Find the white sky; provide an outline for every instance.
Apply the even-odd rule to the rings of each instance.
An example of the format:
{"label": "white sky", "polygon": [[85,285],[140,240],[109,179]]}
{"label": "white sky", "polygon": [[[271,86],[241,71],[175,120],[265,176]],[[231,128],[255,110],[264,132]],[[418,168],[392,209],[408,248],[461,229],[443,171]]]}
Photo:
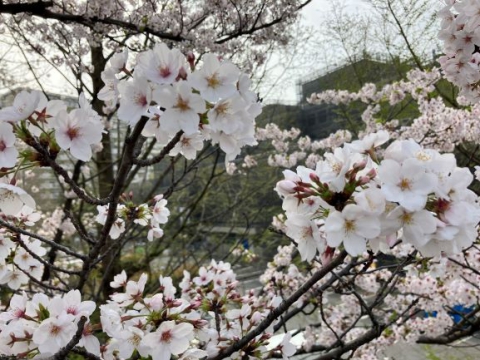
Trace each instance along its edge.
{"label": "white sky", "polygon": [[[299,66],[298,62],[302,59],[295,60],[287,65],[277,60],[277,56],[273,55],[271,60],[272,68],[268,73],[267,84],[262,86],[258,89],[265,102],[273,102],[296,103],[297,97],[296,82],[301,81],[324,68],[329,64],[317,54],[311,44],[305,44],[308,50],[302,56],[306,58],[303,66]],[[305,28],[309,27],[313,30],[320,30],[319,25],[328,13],[332,4],[332,0],[314,0],[302,10],[302,18],[300,24],[300,28]],[[38,74],[41,78],[41,82],[46,84],[46,90],[60,94],[65,93],[66,89],[71,91],[71,87],[67,86],[65,80],[55,70],[49,69],[49,71],[41,72]],[[360,13],[366,11],[367,5],[361,0],[337,0],[347,5],[348,13]],[[312,39],[318,41],[322,35],[319,31],[319,35]],[[17,83],[18,86],[30,86],[27,84]],[[21,76],[15,76],[16,79],[21,80]]]}
{"label": "white sky", "polygon": [[[296,83],[313,75],[313,73],[318,72],[330,65],[318,58],[318,54],[314,54],[315,49],[312,49],[312,53],[306,55],[311,57],[309,68],[296,68],[295,63],[291,64],[295,71],[288,72],[283,64],[276,64],[276,57],[271,58],[274,69],[270,72],[270,79],[276,79],[281,76],[274,88],[262,86],[260,86],[260,95],[263,96],[266,103],[277,102],[292,104],[298,102],[298,97]],[[320,30],[319,25],[328,14],[332,5],[332,0],[314,0],[302,10],[302,18],[300,24],[303,27],[310,27],[313,31]],[[345,5],[348,12],[353,14],[366,12],[368,7],[363,0],[338,0]],[[319,33],[317,40],[323,35]]]}

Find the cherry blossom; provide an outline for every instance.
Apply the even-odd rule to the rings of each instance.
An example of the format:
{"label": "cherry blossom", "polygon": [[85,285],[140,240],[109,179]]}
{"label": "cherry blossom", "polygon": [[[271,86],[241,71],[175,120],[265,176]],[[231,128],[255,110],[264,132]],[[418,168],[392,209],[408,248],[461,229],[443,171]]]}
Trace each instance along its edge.
{"label": "cherry blossom", "polygon": [[200,119],[198,114],[204,112],[206,108],[204,100],[197,94],[194,94],[189,86],[186,82],[181,82],[174,88],[161,88],[154,94],[154,98],[163,106],[167,108],[161,117],[162,126],[169,132],[174,133],[180,130],[183,130],[187,136],[197,133]]}
{"label": "cherry blossom", "polygon": [[17,94],[15,98],[12,106],[0,109],[0,121],[9,122],[15,123],[26,119],[32,115],[36,108],[39,102],[41,97],[41,93],[37,91],[33,91],[29,92],[23,89],[21,92]]}
{"label": "cherry blossom", "polygon": [[18,214],[22,209],[24,205],[25,205],[35,210],[36,205],[34,199],[27,193],[22,189],[16,186],[0,182],[0,210],[5,214],[14,216]]}
{"label": "cherry blossom", "polygon": [[220,62],[217,56],[210,54],[206,54],[203,58],[203,65],[202,69],[193,73],[189,79],[190,83],[195,89],[199,90],[202,96],[209,102],[214,102],[234,95],[236,91],[236,84],[239,75],[239,71],[237,67],[228,61]]}
{"label": "cherry blossom", "polygon": [[351,204],[346,206],[341,212],[335,211],[329,215],[325,221],[326,240],[328,245],[332,247],[337,247],[342,243],[350,254],[354,256],[362,254],[366,249],[366,240],[377,237],[380,233],[380,224],[377,218],[370,215],[356,205]]}
{"label": "cherry blossom", "polygon": [[15,142],[16,138],[13,131],[12,126],[5,122],[1,122],[0,125],[0,168],[7,168],[14,167],[17,161],[18,151],[15,147]]}
{"label": "cherry blossom", "polygon": [[91,159],[92,155],[92,146],[100,141],[102,137],[103,125],[99,122],[91,119],[91,118],[87,112],[81,109],[77,109],[68,114],[65,112],[60,113],[55,119],[53,126],[55,130],[55,136],[59,146],[65,150],[70,150],[70,153],[76,158],[83,161],[87,161]]}

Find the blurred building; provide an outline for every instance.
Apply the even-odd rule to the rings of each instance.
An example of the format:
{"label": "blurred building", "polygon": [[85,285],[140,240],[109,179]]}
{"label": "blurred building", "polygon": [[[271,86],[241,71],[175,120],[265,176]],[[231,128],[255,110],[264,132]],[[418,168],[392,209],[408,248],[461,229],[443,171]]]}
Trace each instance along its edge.
{"label": "blurred building", "polygon": [[[307,102],[308,97],[313,93],[322,92],[329,89],[338,90],[358,91],[365,83],[373,83],[380,87],[393,81],[400,80],[404,75],[406,71],[394,65],[384,57],[365,55],[351,61],[342,63],[316,72],[297,82],[298,103],[294,105],[274,104],[266,105],[258,123],[262,125],[271,122],[276,122],[281,128],[295,127],[299,128],[303,135],[307,135],[315,140],[324,138],[339,129],[349,127],[342,113],[344,109],[340,106],[329,104],[312,105]],[[359,105],[357,111],[349,110],[354,119],[358,120],[363,108]]]}

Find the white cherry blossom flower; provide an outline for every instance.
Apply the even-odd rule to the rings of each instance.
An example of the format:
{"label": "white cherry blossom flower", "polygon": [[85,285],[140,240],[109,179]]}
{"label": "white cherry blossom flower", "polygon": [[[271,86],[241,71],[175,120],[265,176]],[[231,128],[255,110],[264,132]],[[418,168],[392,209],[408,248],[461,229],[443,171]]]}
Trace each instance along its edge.
{"label": "white cherry blossom flower", "polygon": [[22,189],[16,186],[4,183],[0,183],[0,210],[6,215],[16,216],[22,209],[24,205],[28,206],[33,209],[36,207],[34,199],[27,193]]}
{"label": "white cherry blossom flower", "polygon": [[91,316],[94,311],[96,307],[95,302],[87,300],[82,302],[80,290],[72,290],[67,293],[61,298],[55,298],[51,301],[49,306],[50,314],[59,315],[64,312],[72,315],[78,320],[83,316],[87,317]]}
{"label": "white cherry blossom flower", "polygon": [[7,237],[7,235],[0,233],[0,260],[2,260],[6,258],[10,253],[15,244]]}
{"label": "white cherry blossom flower", "polygon": [[110,281],[110,286],[113,288],[117,288],[121,287],[126,286],[127,282],[127,276],[125,271],[124,269],[121,273],[114,276],[114,279],[111,283]]}
{"label": "white cherry blossom flower", "polygon": [[123,219],[117,218],[113,223],[113,224],[110,230],[109,235],[111,238],[112,239],[118,239],[120,236],[125,230],[125,222]]}
{"label": "white cherry blossom flower", "polygon": [[345,175],[350,169],[351,165],[357,161],[362,160],[360,154],[352,154],[348,148],[336,148],[333,153],[326,153],[324,156],[325,160],[317,163],[317,166],[315,171],[321,181],[327,183],[331,190],[337,192],[341,192],[344,188],[346,181]]}
{"label": "white cherry blossom flower", "polygon": [[229,135],[234,133],[242,127],[242,116],[248,116],[247,113],[242,114],[242,110],[245,110],[246,104],[244,100],[239,96],[235,96],[218,101],[212,109],[208,113],[209,125],[213,131],[222,131]]}
{"label": "white cherry blossom flower", "polygon": [[11,299],[8,311],[0,312],[0,321],[6,321],[4,322],[12,321],[16,321],[25,317],[26,309],[26,305],[29,299],[24,291],[22,294],[14,294]]}
{"label": "white cherry blossom flower", "polygon": [[119,93],[118,89],[118,85],[119,81],[115,75],[115,72],[111,69],[107,69],[101,73],[101,78],[105,85],[98,93],[98,99],[103,101],[109,103],[109,107],[115,105],[118,101]]}
{"label": "white cherry blossom flower", "polygon": [[102,138],[103,126],[101,122],[92,120],[88,112],[82,109],[76,109],[67,114],[66,112],[60,113],[55,119],[53,126],[55,130],[55,137],[60,148],[67,150],[76,158],[83,161],[89,161],[92,156],[92,145],[100,142]]}
{"label": "white cherry blossom flower", "polygon": [[214,274],[202,266],[199,270],[198,273],[199,276],[194,278],[193,277],[193,281],[196,285],[200,286],[204,286],[211,282],[212,281]]}
{"label": "white cherry blossom flower", "polygon": [[366,211],[376,215],[380,215],[385,211],[386,203],[385,197],[381,190],[373,187],[356,193],[354,196],[356,204]]}
{"label": "white cherry blossom flower", "polygon": [[173,87],[163,87],[154,92],[154,97],[160,105],[166,108],[160,119],[162,128],[163,126],[169,133],[175,133],[180,130],[183,130],[187,136],[191,135],[198,132],[200,118],[198,113],[204,113],[206,109],[205,102],[198,94],[193,94],[190,86],[182,80]]}
{"label": "white cherry blossom flower", "polygon": [[298,244],[298,249],[303,260],[311,261],[316,256],[317,248],[321,254],[325,248],[324,242],[322,241],[318,227],[315,222],[302,215],[292,214],[294,215],[289,216],[285,223],[287,230],[286,234]]}
{"label": "white cherry blossom flower", "polygon": [[146,137],[155,137],[159,145],[162,146],[166,145],[171,139],[175,134],[175,131],[167,131],[165,127],[162,123],[161,117],[164,112],[154,107],[150,107],[149,111],[150,117],[142,131],[142,135]]}
{"label": "white cherry blossom flower", "polygon": [[183,355],[178,359],[181,360],[199,360],[208,356],[208,353],[204,350],[193,348],[195,349],[189,349],[183,353]]}
{"label": "white cherry blossom flower", "polygon": [[117,293],[112,295],[111,299],[119,305],[119,306],[124,307],[128,306],[138,301],[142,297],[143,293],[148,277],[146,274],[142,274],[138,282],[132,281],[132,280],[127,282],[125,290],[125,293]]}
{"label": "white cherry blossom flower", "polygon": [[412,244],[417,248],[425,245],[430,240],[428,235],[435,232],[437,228],[437,224],[438,220],[434,217],[432,213],[426,210],[421,210],[413,212],[408,211],[400,206],[399,206],[387,215],[386,220],[390,227],[403,229],[403,240]]}
{"label": "white cherry blossom flower", "polygon": [[136,69],[141,70],[144,76],[151,81],[158,84],[172,84],[178,76],[181,68],[185,66],[186,63],[184,55],[177,49],[169,49],[165,43],[157,43],[153,50],[143,53],[138,56],[138,63]]}
{"label": "white cherry blossom flower", "polygon": [[113,55],[110,59],[108,63],[109,66],[115,74],[120,72],[125,68],[128,57],[128,48],[125,47],[122,52],[118,52]]}
{"label": "white cherry blossom flower", "polygon": [[14,290],[18,290],[22,285],[26,284],[29,280],[28,276],[22,271],[16,268],[12,269],[8,268],[10,267],[6,267],[6,271],[4,275],[0,279],[0,284],[7,284],[10,288]]}
{"label": "white cherry blossom flower", "polygon": [[0,109],[0,121],[15,122],[27,119],[28,117],[32,115],[35,110],[36,109],[41,97],[40,92],[35,90],[30,92],[24,90],[19,93],[15,96],[14,102],[12,106]]}
{"label": "white cherry blossom flower", "polygon": [[38,346],[40,353],[45,354],[54,354],[68,343],[72,338],[76,331],[76,326],[73,321],[75,317],[69,314],[64,313],[56,317],[51,317],[43,321],[33,334],[33,340]]}
{"label": "white cherry blossom flower", "polygon": [[152,356],[152,360],[169,360],[172,354],[174,355],[178,355],[184,352],[188,349],[190,340],[193,338],[193,326],[188,323],[183,323],[177,324],[173,321],[163,321],[156,331],[148,334],[143,338],[142,343],[146,349],[139,348],[141,356]]}
{"label": "white cherry blossom flower", "polygon": [[134,76],[132,81],[121,81],[118,85],[118,89],[121,97],[120,102],[120,106],[118,110],[118,118],[123,121],[132,126],[136,124],[142,116],[146,116],[152,97],[152,90],[148,81],[144,77]]}
{"label": "white cherry blossom flower", "polygon": [[164,231],[157,225],[151,225],[149,230],[147,234],[147,240],[151,242],[155,239],[158,239],[164,236]]}
{"label": "white cherry blossom flower", "polygon": [[219,61],[217,56],[213,54],[206,54],[203,58],[204,63],[202,68],[192,73],[189,77],[189,81],[194,88],[200,91],[203,98],[210,102],[215,102],[221,99],[227,98],[235,94],[237,90],[236,85],[240,72],[238,68],[231,63],[226,61],[222,62]]}
{"label": "white cherry blossom flower", "polygon": [[192,160],[196,158],[196,152],[203,149],[204,143],[203,145],[204,137],[200,134],[194,134],[187,137],[184,133],[179,141],[172,149],[169,154],[171,156],[175,156],[180,153],[187,159]]}
{"label": "white cherry blossom flower", "polygon": [[9,123],[5,122],[0,122],[0,168],[7,168],[14,167],[17,161],[18,151],[15,147],[16,138],[12,127]]}
{"label": "white cherry blossom flower", "polygon": [[156,202],[152,212],[152,215],[156,222],[160,224],[164,224],[168,222],[168,218],[170,214],[169,210],[166,206],[168,202],[166,199],[161,198],[156,201]]}
{"label": "white cherry blossom flower", "polygon": [[46,249],[42,247],[41,241],[37,240],[30,241],[22,239],[29,251],[28,251],[22,247],[18,248],[15,252],[14,262],[23,270],[29,270],[30,267],[39,265],[39,261],[34,258],[31,253],[35,254],[41,257],[46,254]]}
{"label": "white cherry blossom flower", "polygon": [[407,159],[401,164],[393,160],[383,160],[378,170],[382,183],[382,190],[385,195],[386,200],[398,203],[409,211],[414,211],[422,209],[425,206],[428,194],[434,190],[437,183],[437,179],[435,175],[430,173],[425,173],[425,168],[414,159]]}
{"label": "white cherry blossom flower", "polygon": [[331,212],[325,221],[325,231],[327,244],[331,247],[337,247],[343,243],[345,249],[350,255],[355,256],[361,255],[366,249],[366,240],[377,237],[380,233],[380,223],[377,217],[371,215],[357,205],[349,204],[341,212],[337,211]]}
{"label": "white cherry blossom flower", "polygon": [[282,353],[282,357],[284,360],[288,360],[289,357],[293,356],[296,352],[297,350],[295,345],[294,345],[290,342],[292,338],[291,334],[289,332],[284,335],[284,336],[280,345],[279,345],[281,353]]}
{"label": "white cherry blossom flower", "polygon": [[127,359],[131,357],[132,353],[141,346],[141,343],[145,335],[143,331],[136,327],[130,326],[121,332],[120,337],[121,341],[119,341],[118,346],[119,355],[123,358]]}
{"label": "white cherry blossom flower", "polygon": [[367,134],[364,138],[360,140],[356,140],[346,146],[351,149],[352,152],[366,153],[383,144],[389,140],[389,134],[386,130],[381,130],[375,133]]}

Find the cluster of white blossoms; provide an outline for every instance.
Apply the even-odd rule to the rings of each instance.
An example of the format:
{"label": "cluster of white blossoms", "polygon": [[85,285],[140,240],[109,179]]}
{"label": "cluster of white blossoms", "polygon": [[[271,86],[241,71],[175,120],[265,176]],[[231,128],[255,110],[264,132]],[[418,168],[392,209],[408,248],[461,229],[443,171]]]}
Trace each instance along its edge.
{"label": "cluster of white blossoms", "polygon": [[445,55],[439,58],[440,63],[447,79],[461,88],[460,95],[464,96],[473,103],[477,103],[480,99],[480,54],[479,50],[480,44],[480,23],[479,19],[480,5],[478,1],[474,0],[445,0],[446,6],[437,14],[441,19],[441,30],[438,37],[444,42],[444,49]]}
{"label": "cluster of white blossoms", "polygon": [[[161,238],[164,233],[160,226],[167,223],[170,212],[166,206],[168,202],[161,194],[154,197],[153,201],[155,205],[151,206],[147,204],[141,204],[137,206],[130,201],[125,201],[125,203],[117,206],[116,211],[117,215],[110,230],[109,235],[112,239],[118,239],[126,229],[126,224],[132,223],[142,226],[148,226],[149,230],[146,238],[151,241],[156,238]],[[98,214],[95,219],[98,224],[105,225],[108,215],[109,209],[109,205],[97,206]]]}
{"label": "cluster of white blossoms", "polygon": [[[92,149],[98,149],[104,127],[100,117],[91,107],[82,94],[79,99],[79,108],[67,112],[67,103],[60,100],[54,100],[48,101],[44,94],[38,91],[30,91],[22,90],[15,98],[12,106],[0,109],[0,168],[14,168],[18,162],[18,153],[16,138],[20,139],[27,145],[31,146],[35,143],[43,148],[54,158],[60,149],[67,150],[77,159],[88,162],[92,156]],[[36,152],[27,151],[22,154],[23,160],[43,162],[42,156]]]}
{"label": "cluster of white blossoms", "polygon": [[[357,291],[355,295],[350,288],[337,288],[334,295],[329,291],[325,292],[322,288],[329,280],[325,278],[321,280],[296,302],[294,309],[307,310],[313,307],[322,308],[316,318],[314,314],[310,318],[311,325],[307,325],[303,334],[303,351],[310,353],[315,346],[327,348],[337,343],[339,337],[345,336],[346,341],[356,341],[370,328],[353,326],[365,313],[364,303],[358,298],[373,300],[382,297],[382,309],[373,313],[379,323],[388,323],[407,310],[403,320],[394,321],[391,327],[377,338],[356,350],[354,358],[364,360],[375,360],[385,349],[401,341],[416,342],[420,336],[437,336],[455,327],[463,316],[475,314],[480,295],[476,286],[479,281],[480,251],[474,246],[467,251],[454,255],[437,257],[429,259],[422,258],[410,244],[400,244],[391,251],[399,259],[412,258],[411,264],[404,267],[405,273],[399,278],[394,291],[384,297],[382,289],[392,278],[393,273],[399,270],[396,266],[378,266],[374,260],[365,272],[365,260],[374,258],[367,256],[359,259],[358,265],[343,278],[343,284],[352,283]],[[293,264],[296,251],[293,245],[278,247],[278,252],[261,278],[264,293],[276,293],[280,289],[286,297],[308,279],[308,273],[323,268],[319,261],[308,264]],[[336,269],[336,273],[341,273],[353,259],[348,257],[346,261]],[[408,311],[414,301],[415,307]]]}
{"label": "cluster of white blossoms", "polygon": [[[28,282],[29,278],[38,279],[41,277],[43,271],[42,256],[46,254],[46,249],[42,247],[41,242],[24,235],[19,234],[13,235],[6,229],[0,227],[0,284],[6,285],[12,289],[16,290],[22,285]],[[41,218],[41,214],[35,211],[35,202],[33,198],[22,189],[17,186],[0,181],[0,218],[15,221],[19,226],[26,227],[31,227]]]}
{"label": "cluster of white blossoms", "polygon": [[[169,49],[165,43],[159,43],[152,49],[137,56],[137,63],[134,70],[127,70],[127,52],[115,55],[110,61],[110,65],[102,74],[105,85],[98,97],[105,101],[111,109],[119,102],[118,118],[130,125],[135,125],[142,116],[149,118],[141,134],[147,137],[155,137],[158,143],[164,147],[180,130],[183,136],[169,154],[174,155],[179,153],[189,159],[194,159],[197,151],[202,149],[204,140],[211,140],[213,144],[218,144],[225,153],[227,162],[233,160],[239,153],[243,146],[257,144],[254,135],[255,117],[262,111],[255,94],[249,90],[251,82],[248,76],[240,71],[235,65],[228,61],[221,61],[216,55],[210,54],[203,55],[203,67],[195,70],[193,54],[186,57],[177,49]],[[124,79],[118,79],[120,73],[129,75]]]}
{"label": "cluster of white blossoms", "polygon": [[[125,271],[115,277],[110,286],[118,290],[106,304],[100,305],[100,324],[90,318],[96,308],[94,301],[82,301],[79,290],[72,290],[62,296],[50,298],[43,294],[35,294],[30,300],[25,293],[13,295],[8,309],[0,314],[0,353],[7,355],[32,358],[43,358],[59,353],[77,333],[79,340],[77,346],[105,360],[130,358],[136,352],[145,357],[151,356],[152,360],[168,360],[173,355],[181,359],[195,360],[213,356],[234,343],[263,320],[272,308],[280,303],[281,299],[274,297],[261,301],[250,293],[242,296],[237,289],[238,283],[229,263],[212,261],[207,267],[200,267],[198,276],[193,278],[186,270],[180,286],[181,291],[179,297],[171,278],[160,276],[158,293],[146,294],[147,274],[142,274],[138,281],[128,280]],[[231,355],[232,360],[245,357],[264,358],[271,357],[274,352],[283,355],[285,359],[295,353],[296,349],[289,341],[291,336],[286,334],[282,343],[266,348],[271,331],[256,337],[240,351]],[[100,342],[97,334],[102,334]]]}
{"label": "cluster of white blossoms", "polygon": [[285,180],[279,181],[275,189],[283,198],[283,208],[286,214],[286,234],[296,242],[303,260],[312,260],[317,250],[322,255],[328,247],[335,248],[343,245],[350,255],[358,256],[367,250],[367,243],[372,250],[387,250],[399,241],[411,244],[425,256],[435,256],[441,253],[454,254],[471,245],[477,236],[476,227],[480,219],[480,209],[477,196],[467,188],[474,179],[469,169],[457,167],[454,154],[441,154],[435,150],[425,149],[412,140],[396,140],[388,146],[381,161],[376,148],[388,141],[389,137],[387,131],[380,131],[335,149],[333,153],[326,153],[314,170],[299,166],[295,172],[288,170],[284,171]]}

